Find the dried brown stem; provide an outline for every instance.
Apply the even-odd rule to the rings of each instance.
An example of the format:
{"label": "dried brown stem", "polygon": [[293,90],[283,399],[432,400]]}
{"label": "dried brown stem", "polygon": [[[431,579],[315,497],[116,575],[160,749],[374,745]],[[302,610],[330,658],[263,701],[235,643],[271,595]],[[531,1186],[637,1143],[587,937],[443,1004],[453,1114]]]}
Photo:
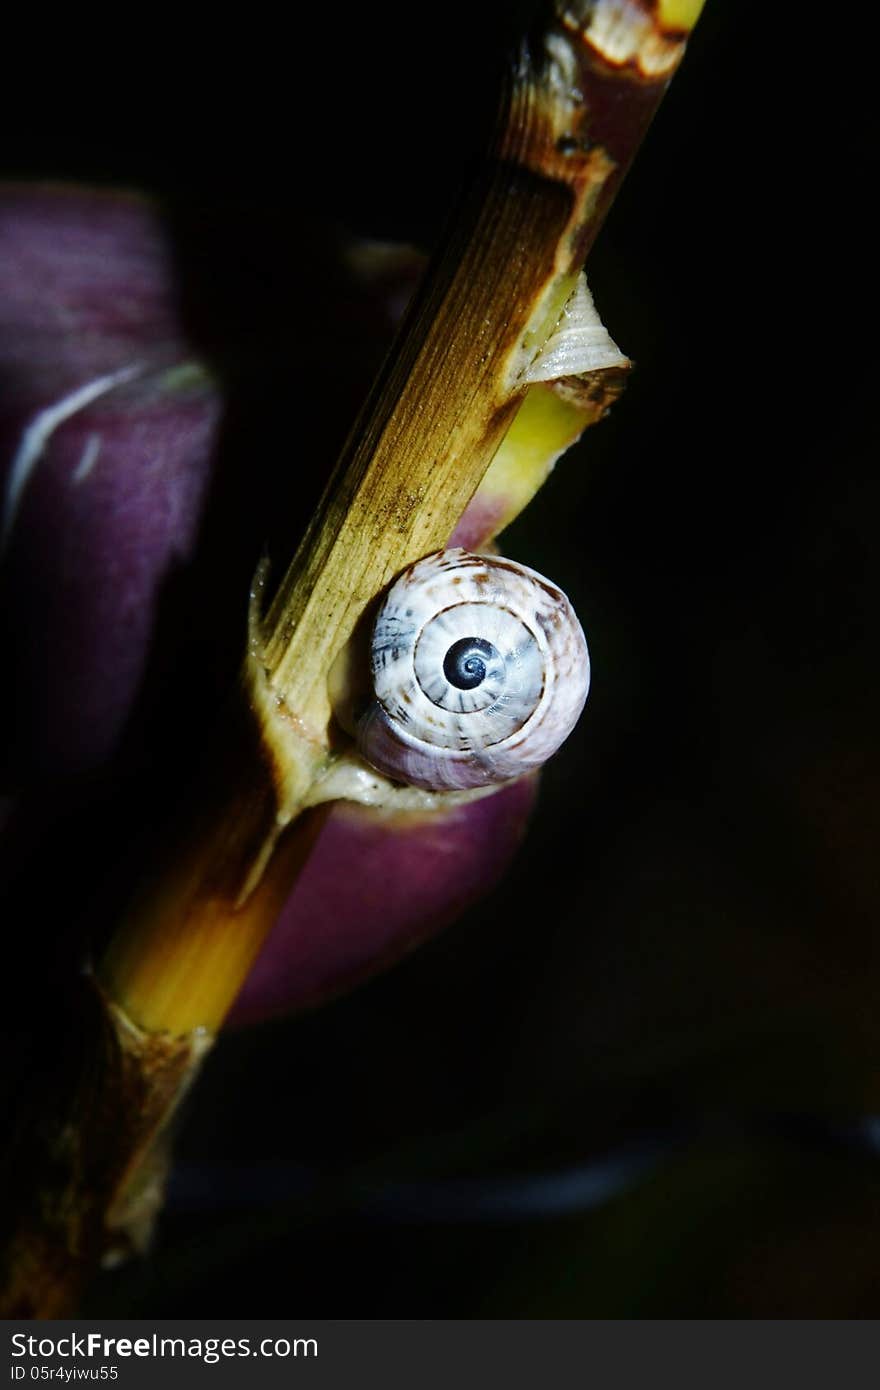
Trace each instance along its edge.
{"label": "dried brown stem", "polygon": [[[329,671],[379,592],[401,569],[447,541],[503,438],[525,390],[524,373],[553,328],[616,190],[672,74],[700,5],[693,0],[631,1],[625,8],[606,0],[559,1],[541,35],[520,53],[503,99],[497,142],[458,213],[265,620],[254,632],[242,685],[207,761],[215,766],[110,946],[86,1013],[88,1046],[64,1082],[64,1118],[37,1135],[34,1199],[24,1202],[12,1252],[8,1309],[32,1315],[57,1315],[70,1307],[89,1268],[144,1227],[150,1154],[272,924],[308,847],[308,824],[291,825],[340,751],[327,689]],[[32,1132],[22,1153],[35,1151]]]}

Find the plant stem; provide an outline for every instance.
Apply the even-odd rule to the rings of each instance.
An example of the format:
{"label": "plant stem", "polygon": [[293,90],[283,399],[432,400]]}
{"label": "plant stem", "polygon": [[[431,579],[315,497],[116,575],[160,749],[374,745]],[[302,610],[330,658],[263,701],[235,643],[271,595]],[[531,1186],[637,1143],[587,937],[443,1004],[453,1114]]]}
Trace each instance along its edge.
{"label": "plant stem", "polygon": [[[339,744],[328,693],[328,674],[379,593],[407,565],[447,543],[504,437],[526,391],[525,373],[559,318],[598,229],[684,49],[682,33],[663,33],[661,18],[632,4],[622,19],[619,6],[600,0],[594,5],[560,6],[536,41],[523,45],[502,100],[495,145],[458,209],[386,364],[359,417],[305,537],[281,583],[245,667],[253,724],[240,735],[241,710],[217,744],[225,764],[228,744],[244,748],[225,784],[213,789],[208,813],[195,816],[196,831],[181,832],[169,865],[141,895],[100,970],[105,986],[141,1028],[177,1032],[219,1026],[276,916],[298,859],[285,828],[299,814]],[[269,699],[253,698],[265,681]]]}
{"label": "plant stem", "polygon": [[502,100],[496,142],[458,212],[264,621],[255,620],[240,684],[198,770],[198,785],[97,970],[98,991],[88,986],[83,1051],[65,1072],[58,1112],[24,1133],[17,1155],[17,1224],[8,1247],[7,1307],[18,1315],[58,1315],[70,1306],[101,1254],[139,1242],[157,1202],[156,1153],[177,1105],[272,925],[309,848],[316,817],[299,814],[320,798],[320,779],[344,752],[345,738],[333,725],[327,679],[385,585],[403,568],[447,542],[491,462],[526,391],[525,373],[555,325],[601,222],[683,52],[686,33],[699,12],[699,1],[559,0],[534,38],[518,55]]}

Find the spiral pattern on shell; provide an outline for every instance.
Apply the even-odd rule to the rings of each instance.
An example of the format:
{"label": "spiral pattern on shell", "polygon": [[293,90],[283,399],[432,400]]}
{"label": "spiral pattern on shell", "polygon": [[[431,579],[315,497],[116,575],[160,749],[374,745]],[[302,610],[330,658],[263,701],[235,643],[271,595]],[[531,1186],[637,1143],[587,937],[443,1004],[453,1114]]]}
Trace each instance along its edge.
{"label": "spiral pattern on shell", "polygon": [[589,687],[589,658],[585,638],[568,599],[558,588],[528,568],[506,559],[451,549],[428,556],[403,573],[389,590],[374,623],[371,658],[375,700],[358,725],[358,744],[363,755],[373,766],[396,780],[432,790],[474,788],[508,780],[545,763],[570,733],[583,707]]}

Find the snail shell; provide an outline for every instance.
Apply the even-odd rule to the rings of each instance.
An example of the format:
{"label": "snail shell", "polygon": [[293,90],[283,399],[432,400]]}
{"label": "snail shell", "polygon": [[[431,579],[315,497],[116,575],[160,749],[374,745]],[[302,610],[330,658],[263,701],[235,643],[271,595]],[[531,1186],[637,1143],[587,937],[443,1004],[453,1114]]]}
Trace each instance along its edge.
{"label": "snail shell", "polygon": [[559,321],[538,355],[525,374],[525,379],[529,384],[557,380],[561,378],[580,375],[610,368],[625,368],[631,365],[629,360],[619,349],[604,326],[595,307],[584,272],[579,275],[574,291],[565,305]]}
{"label": "snail shell", "polygon": [[589,687],[589,659],[585,638],[569,601],[561,591],[529,568],[506,559],[450,549],[418,561],[393,584],[378,613],[373,630],[371,661],[375,700],[357,726],[360,752],[373,766],[396,780],[432,790],[474,788],[508,780],[539,766],[551,756],[572,730],[583,707]]}

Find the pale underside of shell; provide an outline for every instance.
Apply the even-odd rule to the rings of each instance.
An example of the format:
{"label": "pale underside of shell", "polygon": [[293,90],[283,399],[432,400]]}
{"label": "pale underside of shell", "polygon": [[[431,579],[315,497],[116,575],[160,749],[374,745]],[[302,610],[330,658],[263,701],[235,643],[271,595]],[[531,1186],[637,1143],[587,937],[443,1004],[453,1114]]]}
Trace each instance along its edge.
{"label": "pale underside of shell", "polygon": [[584,705],[589,687],[589,658],[584,634],[567,598],[558,588],[526,567],[501,557],[472,555],[456,548],[429,556],[406,571],[391,588],[375,621],[371,657],[375,699],[358,726],[360,752],[372,765],[396,780],[434,790],[481,787],[508,780],[544,764],[570,733]]}
{"label": "pale underside of shell", "polygon": [[613,367],[627,367],[630,361],[619,349],[604,326],[595,308],[585,275],[581,272],[574,291],[568,300],[558,323],[539,354],[526,373],[525,380],[529,383],[546,382]]}

